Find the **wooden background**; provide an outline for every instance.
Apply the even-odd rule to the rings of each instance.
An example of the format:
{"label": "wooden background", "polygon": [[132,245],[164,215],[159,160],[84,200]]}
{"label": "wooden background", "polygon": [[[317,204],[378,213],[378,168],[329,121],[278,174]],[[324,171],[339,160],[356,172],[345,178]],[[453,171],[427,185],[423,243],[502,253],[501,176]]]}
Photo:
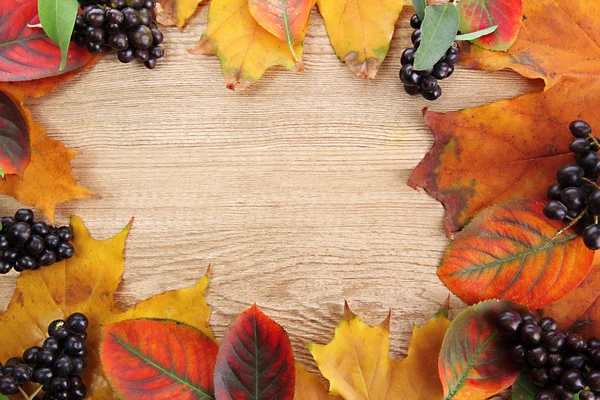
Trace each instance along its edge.
{"label": "wooden background", "polygon": [[[303,342],[328,343],[341,316],[344,300],[370,324],[379,323],[392,310],[392,353],[397,359],[405,356],[413,324],[423,324],[438,308],[449,293],[436,277],[436,266],[447,243],[442,224],[443,208],[437,201],[406,186],[407,177],[433,143],[420,113],[427,101],[406,96],[398,80],[399,56],[410,43],[409,7],[401,15],[388,57],[375,80],[368,82],[355,77],[335,56],[319,13],[313,12],[306,40],[305,73],[295,73],[277,69],[269,71],[258,84],[242,94],[225,90],[218,58],[187,54],[205,30],[208,6],[204,5],[183,32],[166,28],[166,57],[153,72],[140,65],[121,65],[113,54],[46,97],[29,103],[35,119],[47,129],[49,135],[81,153],[72,163],[79,182],[103,198],[59,205],[55,222],[65,224],[72,213],[82,217],[95,238],[108,238],[121,230],[133,215],[136,220],[127,244],[124,283],[116,298],[126,307],[157,293],[191,285],[212,265],[207,301],[213,308],[212,324],[219,339],[231,320],[254,302],[288,330],[298,359],[314,367]],[[485,104],[541,88],[510,72],[490,73],[460,69],[443,85],[444,97],[430,106],[434,110],[451,110]],[[13,293],[16,273],[0,278],[0,311],[5,308]],[[5,215],[13,212],[20,204],[3,196],[0,206]],[[453,298],[454,313],[461,303]]]}

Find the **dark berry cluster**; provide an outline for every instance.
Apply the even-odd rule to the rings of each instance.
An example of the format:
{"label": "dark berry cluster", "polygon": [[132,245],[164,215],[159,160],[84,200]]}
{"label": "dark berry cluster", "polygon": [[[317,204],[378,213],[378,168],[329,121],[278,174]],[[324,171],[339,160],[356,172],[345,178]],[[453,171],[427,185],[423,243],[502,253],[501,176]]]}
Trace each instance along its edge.
{"label": "dark berry cluster", "polygon": [[58,320],[51,323],[48,327],[49,337],[43,342],[42,346],[35,346],[25,350],[21,358],[11,358],[2,367],[0,363],[0,393],[4,395],[12,395],[18,393],[22,385],[29,382],[40,384],[44,393],[43,400],[77,400],[84,399],[87,393],[87,389],[80,376],[86,367],[87,349],[85,345],[87,334],[88,320],[86,316],[80,313],[71,314],[66,320]]}
{"label": "dark berry cluster", "polygon": [[404,86],[406,92],[411,95],[416,95],[420,94],[427,100],[436,100],[442,95],[442,90],[437,81],[450,77],[454,71],[454,66],[458,59],[460,51],[458,44],[455,41],[443,57],[432,67],[423,71],[414,70],[413,64],[415,55],[421,41],[421,21],[417,15],[413,15],[410,22],[412,27],[415,29],[411,37],[412,42],[414,47],[406,49],[403,53],[401,59],[402,67],[400,71],[400,79]]}
{"label": "dark berry cluster", "polygon": [[591,400],[600,399],[600,340],[592,339],[586,343],[579,334],[563,332],[552,318],[545,318],[539,319],[533,314],[522,314],[513,310],[506,310],[498,314],[496,323],[499,331],[511,340],[510,355],[513,360],[526,366],[528,370],[531,381],[542,388],[535,396],[535,400],[572,400],[578,392],[580,400]]}
{"label": "dark berry cluster", "polygon": [[14,217],[5,217],[0,219],[2,226],[0,233],[0,274],[6,274],[14,268],[18,273],[27,270],[36,270],[44,266],[49,266],[60,260],[71,258],[74,253],[74,248],[70,242],[73,238],[73,233],[70,227],[66,226],[60,227],[50,226],[42,221],[34,222],[34,213],[29,209],[21,209],[16,212]]}
{"label": "dark berry cluster", "polygon": [[600,186],[598,186],[598,175],[600,171],[600,158],[597,153],[600,148],[600,140],[593,136],[591,126],[583,121],[577,120],[570,123],[570,130],[574,138],[569,147],[570,151],[574,154],[575,163],[566,165],[560,168],[556,175],[558,183],[549,187],[547,194],[549,200],[544,209],[544,214],[550,219],[562,221],[569,221],[573,224],[577,224],[577,228],[581,232],[585,245],[592,250],[600,250],[600,225],[597,220],[600,215]]}
{"label": "dark berry cluster", "polygon": [[155,23],[155,15],[153,11],[155,7],[155,0],[78,0],[84,11],[77,16],[73,36],[73,41],[82,46],[87,46],[88,51],[93,54],[99,54],[105,45],[117,51],[117,57],[123,63],[128,63],[136,59],[142,61],[148,69],[154,69],[158,59],[163,58],[164,52],[160,45],[163,41],[163,35]]}

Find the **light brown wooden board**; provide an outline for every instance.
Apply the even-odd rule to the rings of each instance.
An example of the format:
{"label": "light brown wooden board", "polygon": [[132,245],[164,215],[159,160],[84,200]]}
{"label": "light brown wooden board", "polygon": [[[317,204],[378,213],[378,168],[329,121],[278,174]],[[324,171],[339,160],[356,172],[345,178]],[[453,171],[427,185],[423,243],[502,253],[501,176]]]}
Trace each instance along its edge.
{"label": "light brown wooden board", "polygon": [[[355,77],[335,56],[319,14],[313,10],[306,40],[305,72],[299,74],[275,68],[246,93],[235,93],[225,89],[218,58],[187,54],[205,30],[208,6],[203,6],[185,30],[165,29],[167,55],[152,72],[139,65],[121,65],[113,54],[46,97],[29,102],[34,118],[46,128],[49,135],[81,153],[72,162],[78,181],[103,198],[62,204],[57,210],[56,223],[65,224],[72,213],[81,216],[96,238],[107,238],[119,232],[133,215],[136,219],[127,244],[125,281],[117,297],[125,307],[166,290],[189,286],[201,278],[209,263],[212,267],[207,301],[213,308],[212,324],[219,339],[232,319],[254,302],[288,330],[298,359],[314,367],[303,342],[328,343],[342,313],[344,300],[369,323],[378,324],[392,310],[392,355],[399,359],[406,354],[413,324],[423,324],[438,308],[449,293],[436,277],[436,266],[447,243],[442,224],[443,209],[439,202],[406,186],[407,177],[432,145],[432,137],[420,114],[427,101],[405,95],[398,78],[400,52],[410,44],[409,7],[399,19],[389,55],[375,80],[368,82]],[[430,104],[432,110],[451,110],[484,104],[540,89],[539,83],[530,82],[510,72],[490,73],[460,69],[443,85],[443,99]],[[0,310],[4,310],[12,295],[17,274],[0,277]],[[11,198],[1,197],[0,214],[8,215],[20,206]],[[452,299],[454,309],[461,307],[460,301]]]}

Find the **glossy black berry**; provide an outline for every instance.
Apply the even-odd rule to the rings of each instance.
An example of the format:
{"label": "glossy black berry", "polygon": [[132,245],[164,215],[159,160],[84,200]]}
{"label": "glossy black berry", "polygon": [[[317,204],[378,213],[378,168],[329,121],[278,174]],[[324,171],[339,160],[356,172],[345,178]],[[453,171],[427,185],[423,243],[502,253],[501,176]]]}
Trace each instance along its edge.
{"label": "glossy black berry", "polygon": [[35,370],[32,378],[33,382],[38,383],[44,385],[49,384],[52,380],[53,378],[53,374],[51,369],[47,367],[41,367],[43,368],[38,368]]}
{"label": "glossy black berry", "polygon": [[127,5],[126,0],[111,0],[110,2],[110,6],[111,8],[122,9],[126,7]]}
{"label": "glossy black berry", "polygon": [[47,250],[44,250],[40,256],[38,258],[38,263],[43,266],[48,266],[54,264],[56,261],[56,256],[55,252]]}
{"label": "glossy black berry", "polygon": [[422,35],[422,33],[420,29],[416,29],[412,34],[411,36],[411,40],[414,45],[416,45],[416,43],[421,41]]}
{"label": "glossy black berry", "polygon": [[74,313],[67,318],[66,322],[66,326],[71,332],[78,333],[84,333],[88,327],[89,323],[88,318],[84,314],[80,313]]}
{"label": "glossy black berry", "polygon": [[499,331],[503,334],[510,336],[515,336],[518,332],[523,320],[521,316],[517,311],[511,310],[506,310],[499,313],[496,319],[496,325]]}
{"label": "glossy black berry", "polygon": [[541,328],[535,323],[531,322],[525,322],[522,326],[519,332],[519,337],[522,343],[529,347],[536,346],[541,342],[543,333]]}
{"label": "glossy black berry", "polygon": [[585,193],[581,188],[577,187],[566,187],[561,193],[561,201],[569,210],[578,211],[582,210],[585,206],[587,202],[587,197]]}
{"label": "glossy black berry", "polygon": [[583,391],[579,393],[579,400],[596,400],[596,396],[592,391],[588,390],[583,390]]}
{"label": "glossy black berry", "polygon": [[533,368],[530,372],[530,378],[534,384],[535,384],[542,387],[546,386],[550,380],[548,373],[548,371],[544,368]]}
{"label": "glossy black berry", "polygon": [[600,159],[596,153],[592,152],[581,154],[576,155],[575,160],[576,158],[577,165],[581,166],[586,172],[592,173],[596,173],[600,172],[599,166],[600,164]]}
{"label": "glossy black berry", "polygon": [[566,355],[563,359],[563,366],[566,368],[571,368],[582,369],[586,363],[586,359],[583,355],[577,354],[568,354],[570,355]]}
{"label": "glossy black berry", "polygon": [[125,33],[121,32],[118,32],[113,35],[109,36],[107,44],[114,49],[118,51],[124,50],[128,48],[129,46],[129,41],[128,37]]}
{"label": "glossy black berry", "polygon": [[54,352],[49,350],[43,349],[38,354],[37,358],[37,362],[39,366],[48,366],[48,367],[52,366],[55,357],[55,353]]}
{"label": "glossy black berry", "polygon": [[4,232],[6,231],[17,222],[15,218],[13,217],[4,217],[1,219],[2,225],[2,231]]}
{"label": "glossy black berry", "polygon": [[554,391],[546,389],[546,390],[539,391],[539,392],[535,394],[535,400],[559,400],[554,393]]}
{"label": "glossy black berry", "polygon": [[146,49],[136,49],[135,52],[135,57],[139,60],[144,62],[149,60],[150,58],[149,51]]}
{"label": "glossy black berry", "polygon": [[129,48],[118,52],[117,55],[118,58],[121,63],[128,63],[132,62],[135,58],[135,50],[131,48]]}
{"label": "glossy black berry", "polygon": [[558,183],[564,187],[575,186],[579,186],[584,175],[584,169],[578,165],[571,164],[561,167],[558,171],[556,177]]}
{"label": "glossy black berry", "polygon": [[8,396],[8,395],[12,395],[18,393],[19,389],[19,385],[17,383],[15,378],[11,376],[2,376],[4,377],[0,377],[0,394]]}
{"label": "glossy black berry", "polygon": [[129,40],[133,47],[137,49],[147,49],[151,47],[153,43],[153,39],[152,34],[150,28],[144,25],[140,25],[128,31]]}
{"label": "glossy black berry", "polygon": [[161,47],[157,46],[156,46],[149,48],[150,56],[151,58],[157,60],[163,57],[164,55],[164,51]]}
{"label": "glossy black berry", "polygon": [[586,377],[586,383],[589,388],[593,391],[600,391],[600,370],[596,369],[589,371]]}
{"label": "glossy black berry", "polygon": [[25,249],[29,256],[38,257],[42,252],[45,248],[44,238],[39,235],[35,234],[31,235],[28,241],[25,246]]}
{"label": "glossy black berry", "polygon": [[141,22],[139,12],[133,8],[129,7],[127,7],[122,10],[121,11],[124,17],[124,21],[123,23],[126,27],[131,28],[139,26]]}
{"label": "glossy black berry", "polygon": [[63,242],[58,245],[56,249],[56,253],[58,258],[61,259],[67,259],[71,258],[74,254],[74,249],[72,245],[68,243]]}
{"label": "glossy black berry", "polygon": [[3,252],[2,257],[4,260],[14,265],[18,259],[19,253],[17,250],[11,249],[9,248]]}
{"label": "glossy black berry", "polygon": [[575,369],[570,369],[565,371],[561,379],[561,386],[565,388],[568,392],[575,393],[581,391],[585,386],[584,378],[582,374],[579,370]]}
{"label": "glossy black berry", "polygon": [[543,210],[544,215],[548,218],[553,220],[562,221],[567,217],[568,213],[568,208],[564,204],[559,201],[555,200],[550,200],[545,206]]}
{"label": "glossy black berry", "polygon": [[529,365],[535,367],[543,367],[547,360],[548,352],[545,348],[539,346],[531,348],[527,351],[526,356],[526,360]]}
{"label": "glossy black berry", "polygon": [[140,23],[147,26],[151,24],[153,19],[152,12],[151,10],[144,8],[142,8],[138,10],[140,17]]}
{"label": "glossy black berry", "polygon": [[124,17],[122,12],[117,9],[113,8],[112,8],[106,11],[106,17],[108,22],[112,24],[117,24],[117,25],[121,24],[124,20]]}
{"label": "glossy black berry", "polygon": [[564,368],[563,367],[559,365],[555,365],[555,366],[550,367],[548,371],[550,379],[555,381],[559,381],[561,378],[564,372]]}
{"label": "glossy black berry", "polygon": [[64,343],[64,347],[63,347],[66,354],[71,355],[76,355],[85,348],[84,340],[77,336],[73,335],[71,335],[66,339]]}
{"label": "glossy black berry", "polygon": [[414,60],[414,56],[416,52],[417,51],[413,48],[409,48],[405,49],[401,57],[401,65],[413,64]]}
{"label": "glossy black berry", "polygon": [[86,367],[86,362],[85,358],[74,358],[72,359],[73,365],[73,367],[71,371],[70,376],[77,376],[79,375],[83,372]]}
{"label": "glossy black berry", "polygon": [[6,234],[9,244],[16,246],[22,246],[29,240],[31,233],[31,228],[29,224],[24,222],[18,222],[12,226],[8,229]]}
{"label": "glossy black berry", "polygon": [[88,26],[88,28],[86,28],[86,37],[91,44],[103,44],[105,41],[105,31],[103,28],[99,27]]}
{"label": "glossy black berry", "polygon": [[9,247],[9,243],[7,238],[5,234],[0,234],[0,251],[2,251],[8,248]]}
{"label": "glossy black berry", "polygon": [[59,341],[55,338],[53,337],[49,337],[43,342],[42,349],[51,351],[55,353],[59,350],[60,346],[60,345]]}
{"label": "glossy black berry", "polygon": [[420,86],[421,90],[426,91],[432,91],[436,88],[438,84],[437,79],[432,76],[423,76],[420,81]]}
{"label": "glossy black berry", "polygon": [[71,372],[73,368],[73,361],[71,357],[67,355],[61,355],[56,358],[53,364],[52,369],[54,375],[58,377],[64,377],[68,376]]}
{"label": "glossy black berry", "polygon": [[552,330],[556,330],[558,329],[558,325],[555,320],[549,317],[545,317],[540,320],[538,324],[542,329],[544,332]]}
{"label": "glossy black berry", "polygon": [[592,130],[589,124],[588,125],[585,121],[577,120],[570,123],[569,128],[573,136],[577,138],[585,138],[592,133]]}
{"label": "glossy black berry", "polygon": [[28,209],[19,209],[15,214],[15,220],[19,222],[24,222],[30,225],[33,223],[34,218],[34,214],[32,210]]}
{"label": "glossy black berry", "polygon": [[51,233],[47,235],[46,236],[44,240],[45,244],[45,248],[49,250],[54,250],[60,243],[61,242],[59,236]]}
{"label": "glossy black berry", "polygon": [[526,350],[525,346],[521,344],[515,344],[517,345],[513,345],[510,349],[509,356],[510,354],[511,359],[518,363],[522,363],[525,362],[525,358]]}
{"label": "glossy black berry", "polygon": [[441,62],[436,63],[432,74],[435,78],[441,80],[445,79],[450,76],[451,69],[450,65],[444,61],[439,61]]}
{"label": "glossy black berry", "polygon": [[586,227],[583,231],[582,236],[584,243],[586,247],[592,250],[600,250],[600,224],[591,224]]}
{"label": "glossy black berry", "polygon": [[406,86],[419,86],[420,79],[420,75],[414,71],[413,66],[409,64],[402,67],[400,73],[400,79],[402,83]]}
{"label": "glossy black berry", "polygon": [[422,22],[420,18],[416,14],[412,16],[410,20],[410,24],[413,29],[419,29],[421,28],[421,24]]}
{"label": "glossy black berry", "polygon": [[155,0],[145,0],[144,4],[144,8],[146,8],[152,10],[155,8],[156,4]]}
{"label": "glossy black berry", "polygon": [[27,364],[31,365],[37,363],[37,357],[38,353],[42,350],[42,348],[38,346],[34,346],[24,351],[23,356],[23,361]]}
{"label": "glossy black berry", "polygon": [[6,274],[12,270],[12,266],[9,262],[4,260],[0,260],[0,275],[2,275]]}
{"label": "glossy black berry", "polygon": [[31,379],[33,372],[33,368],[30,366],[26,364],[21,364],[19,365],[18,365],[13,368],[12,375],[15,379],[19,385],[21,385],[31,380]]}
{"label": "glossy black berry", "polygon": [[57,229],[56,234],[62,242],[69,242],[74,239],[73,238],[73,232],[71,228],[66,226],[64,226]]}
{"label": "glossy black berry", "polygon": [[592,149],[588,140],[583,138],[575,138],[571,143],[569,147],[569,150],[574,153],[578,154],[585,153],[589,152]]}
{"label": "glossy black berry", "polygon": [[153,69],[156,67],[157,61],[157,60],[153,58],[149,58],[148,60],[144,62],[144,65],[149,69]]}
{"label": "glossy black berry", "polygon": [[422,91],[421,93],[423,98],[428,99],[426,100],[434,101],[440,98],[442,94],[442,90],[440,86],[438,85],[431,91]]}
{"label": "glossy black berry", "polygon": [[86,12],[84,13],[85,17],[86,20],[88,24],[94,27],[100,27],[104,24],[105,20],[105,14],[104,10],[98,7],[93,7]]}
{"label": "glossy black berry", "polygon": [[158,28],[154,27],[150,27],[153,38],[153,45],[156,46],[160,45],[163,41],[164,40],[164,36],[161,31]]}
{"label": "glossy black berry", "polygon": [[566,340],[566,345],[567,349],[575,353],[584,353],[587,349],[587,344],[579,334],[575,333],[568,333]]}
{"label": "glossy black berry", "polygon": [[65,377],[54,377],[50,383],[49,385],[51,390],[55,392],[59,392],[66,391],[69,389],[70,383],[69,378]]}
{"label": "glossy black berry", "polygon": [[87,394],[87,389],[85,385],[82,385],[70,391],[70,399],[77,400],[79,400],[84,399]]}

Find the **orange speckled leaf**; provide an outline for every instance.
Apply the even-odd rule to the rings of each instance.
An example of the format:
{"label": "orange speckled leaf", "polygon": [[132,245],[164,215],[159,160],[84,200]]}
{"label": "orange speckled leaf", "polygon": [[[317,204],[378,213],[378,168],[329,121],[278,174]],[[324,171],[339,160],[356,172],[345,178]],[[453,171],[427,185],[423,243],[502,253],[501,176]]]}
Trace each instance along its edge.
{"label": "orange speckled leaf", "polygon": [[310,15],[311,10],[314,5],[313,0],[249,0],[248,2],[250,11],[255,20],[266,30],[288,44],[293,56],[297,59],[293,45],[298,39],[302,37]]}
{"label": "orange speckled leaf", "polygon": [[443,341],[439,357],[439,373],[444,390],[444,400],[483,400],[511,386],[518,378],[520,367],[510,359],[507,344],[496,329],[495,318],[499,312],[510,307],[510,303],[503,301],[489,300],[470,307],[462,311],[452,322]]}
{"label": "orange speckled leaf", "polygon": [[438,268],[438,275],[442,281],[451,291],[468,304],[472,304],[487,299],[507,299],[536,309],[556,301],[578,286],[590,270],[594,256],[594,252],[586,248],[581,238],[574,232],[568,231],[553,239],[556,233],[565,226],[562,222],[548,220],[542,213],[544,203],[529,201],[512,201],[488,208],[474,218],[447,248]]}
{"label": "orange speckled leaf", "polygon": [[[295,60],[287,44],[270,33],[258,24],[250,12],[248,0],[212,0],[208,16],[208,25],[200,40],[196,46],[189,50],[193,54],[217,55],[221,62],[222,72],[228,88],[234,90],[243,90],[258,81],[269,68],[280,65],[290,70],[302,71],[303,67],[302,61]],[[296,55],[301,59],[303,48],[303,39],[308,24],[305,24],[303,32],[293,46]],[[314,6],[316,0],[311,0],[310,9]]]}
{"label": "orange speckled leaf", "polygon": [[203,0],[159,0],[157,6],[156,19],[159,24],[166,26],[177,26],[182,29],[186,22],[194,13]]}
{"label": "orange speckled leaf", "polygon": [[492,33],[484,36],[475,40],[474,43],[484,48],[492,50],[500,50],[505,51],[513,44],[517,37],[523,16],[523,0],[462,0],[458,3],[461,17],[460,22],[460,31],[464,33],[473,32],[497,25],[499,27]]}
{"label": "orange speckled leaf", "polygon": [[92,238],[79,218],[72,216],[71,223],[74,233],[75,254],[72,258],[35,271],[26,271],[20,274],[14,295],[6,311],[0,315],[0,359],[5,360],[34,345],[39,345],[43,342],[48,324],[56,319],[61,319],[76,311],[85,313],[89,319],[87,346],[89,350],[87,359],[88,367],[82,377],[89,389],[87,400],[109,400],[116,399],[102,369],[99,356],[100,326],[128,319],[150,318],[177,319],[194,327],[212,339],[212,332],[209,326],[210,309],[204,300],[204,293],[208,280],[206,276],[193,287],[162,294],[140,303],[130,310],[122,312],[114,302],[114,293],[120,284],[124,271],[123,253],[127,236],[131,228],[131,223],[118,235],[110,239],[99,241]]}
{"label": "orange speckled leaf", "polygon": [[203,333],[188,325],[169,320],[139,319],[124,321],[103,327],[100,352],[103,369],[114,390],[120,398],[132,400],[142,398],[149,400],[177,399],[184,400],[205,400],[214,398],[213,374],[218,350],[218,345]]}

